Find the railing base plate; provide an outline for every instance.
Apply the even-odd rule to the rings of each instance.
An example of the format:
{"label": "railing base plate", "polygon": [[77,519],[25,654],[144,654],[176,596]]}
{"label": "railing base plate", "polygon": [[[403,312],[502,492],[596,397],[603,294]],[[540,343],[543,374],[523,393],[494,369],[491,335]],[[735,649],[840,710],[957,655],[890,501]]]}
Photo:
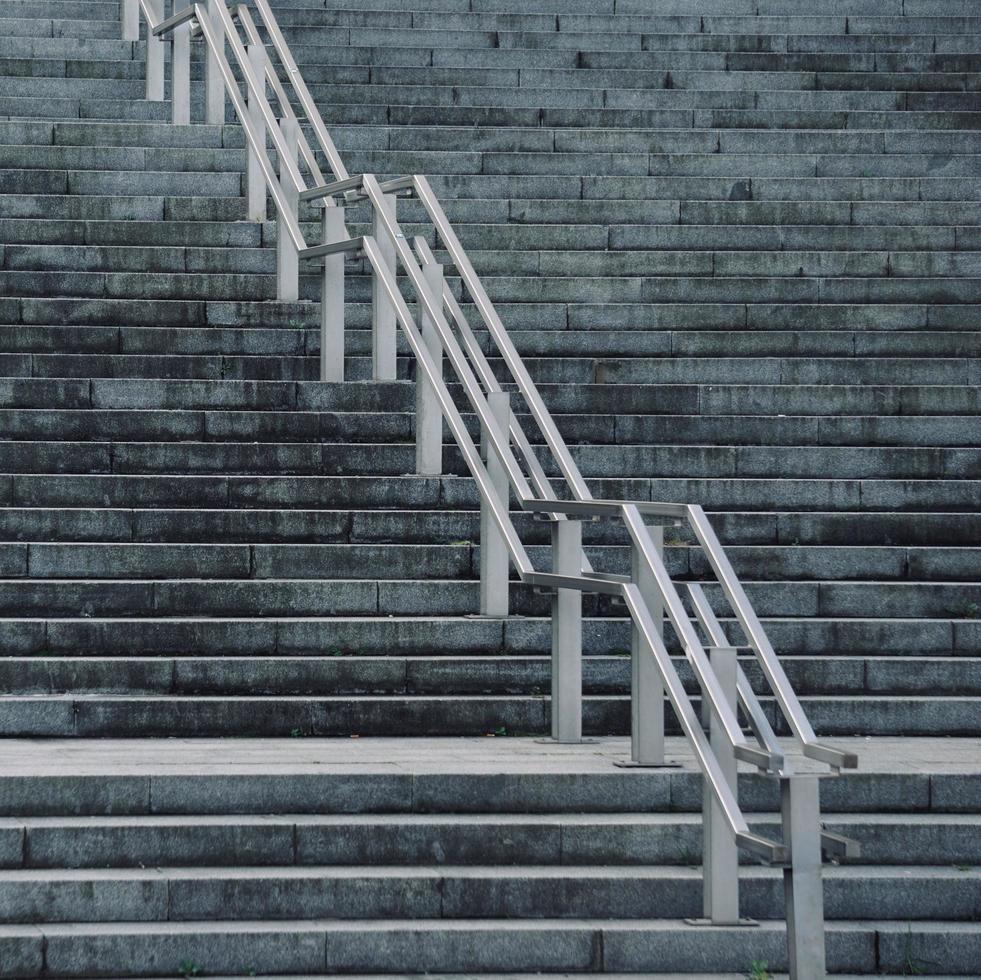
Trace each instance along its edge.
{"label": "railing base plate", "polygon": [[760,925],[759,921],[748,918],[741,918],[735,921],[722,922],[714,921],[708,918],[686,918],[684,921],[686,925],[701,927],[724,927],[728,928],[757,927]]}
{"label": "railing base plate", "polygon": [[620,768],[670,769],[677,768],[682,768],[683,764],[681,762],[670,760],[658,763],[648,763],[632,760],[614,760],[613,765]]}

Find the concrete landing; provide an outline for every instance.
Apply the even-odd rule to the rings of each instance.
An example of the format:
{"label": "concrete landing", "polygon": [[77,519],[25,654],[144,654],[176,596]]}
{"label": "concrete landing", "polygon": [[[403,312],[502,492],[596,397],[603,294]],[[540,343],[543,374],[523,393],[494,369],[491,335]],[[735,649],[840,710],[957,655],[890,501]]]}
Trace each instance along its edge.
{"label": "concrete landing", "polygon": [[[617,772],[612,763],[629,757],[629,740],[621,737],[602,738],[579,745],[544,744],[535,738],[485,736],[452,738],[410,738],[114,739],[63,739],[41,740],[13,739],[0,741],[0,772],[9,775],[128,775],[233,773],[238,774],[351,773],[353,769],[366,773],[417,774],[460,773],[483,774],[504,773],[583,774]],[[828,740],[859,755],[859,773],[981,775],[981,738],[951,738],[856,737]],[[690,771],[696,769],[692,753],[682,738],[668,738],[668,757]],[[822,771],[822,767],[796,756],[788,739],[783,744],[798,770]]]}

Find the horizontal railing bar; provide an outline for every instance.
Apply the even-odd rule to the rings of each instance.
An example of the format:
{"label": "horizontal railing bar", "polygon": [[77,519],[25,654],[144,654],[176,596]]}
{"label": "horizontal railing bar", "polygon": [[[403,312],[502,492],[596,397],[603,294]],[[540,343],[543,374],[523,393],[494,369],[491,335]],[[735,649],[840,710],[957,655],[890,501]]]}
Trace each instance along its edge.
{"label": "horizontal railing bar", "polygon": [[856,840],[840,834],[821,829],[821,848],[828,854],[836,858],[853,859],[861,856],[861,844]]}
{"label": "horizontal railing bar", "polygon": [[[198,5],[194,4],[185,8],[179,12],[162,21],[156,26],[152,28],[152,34],[159,37],[170,32],[190,20],[198,20]],[[146,14],[145,8],[143,13]]]}
{"label": "horizontal railing bar", "polygon": [[592,593],[620,596],[625,582],[619,581],[614,581],[590,575],[572,576],[548,572],[541,572],[535,571],[521,577],[523,582],[534,587],[550,589],[556,589],[560,588]]}
{"label": "horizontal railing bar", "polygon": [[309,201],[341,194],[349,190],[360,188],[363,182],[363,175],[358,175],[307,189],[299,192],[299,201]]}
{"label": "horizontal railing bar", "polygon": [[317,245],[298,251],[298,258],[302,260],[308,260],[344,252],[354,252],[361,251],[364,246],[364,236],[361,236],[334,243]]}
{"label": "horizontal railing bar", "polygon": [[636,501],[600,499],[593,498],[588,500],[578,500],[572,501],[545,499],[522,500],[522,509],[533,512],[560,512],[580,516],[621,517],[623,506],[636,507],[641,513],[659,516],[682,518],[686,515],[687,505],[682,504]]}
{"label": "horizontal railing bar", "polygon": [[737,845],[763,858],[772,864],[787,864],[790,859],[790,849],[783,844],[750,832],[735,834]]}

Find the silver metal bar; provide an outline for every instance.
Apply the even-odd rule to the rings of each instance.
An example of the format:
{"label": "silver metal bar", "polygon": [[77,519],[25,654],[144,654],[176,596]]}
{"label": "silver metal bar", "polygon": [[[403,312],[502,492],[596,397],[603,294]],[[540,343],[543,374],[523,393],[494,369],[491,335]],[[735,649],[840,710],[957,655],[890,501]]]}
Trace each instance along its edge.
{"label": "silver metal bar", "polygon": [[[365,190],[385,231],[394,244],[399,259],[411,282],[420,302],[428,304],[427,313],[435,324],[445,351],[454,371],[461,382],[471,406],[477,415],[482,425],[488,425],[491,416],[483,394],[442,312],[441,304],[436,304],[427,296],[421,268],[406,240],[385,208],[380,207],[384,198],[375,176],[366,174],[363,178]],[[494,427],[489,427],[488,432],[498,454],[507,468],[511,484],[519,498],[531,497],[530,488],[511,450],[498,435]]]}
{"label": "silver metal bar", "polygon": [[[267,187],[258,155],[250,144],[247,153],[246,178],[246,200],[248,221],[265,222],[267,211]],[[259,106],[259,96],[249,88],[246,97],[251,124],[257,132],[263,132],[263,123],[261,110]],[[247,49],[247,55],[256,73],[261,75],[266,61],[266,53],[261,44],[251,43]]]}
{"label": "silver metal bar", "polygon": [[[277,299],[281,302],[296,302],[299,296],[299,275],[298,250],[292,241],[283,223],[278,221],[277,226],[276,251],[277,259]],[[282,193],[291,217],[296,218],[298,213],[297,190],[290,180],[290,164],[295,168],[298,149],[299,123],[294,117],[282,120],[281,127],[284,150],[279,157],[279,170]]]}
{"label": "silver metal bar", "polygon": [[[706,781],[703,786],[703,915],[714,924],[724,925],[739,923],[738,853],[734,836],[726,822]],[[715,712],[709,709],[710,746],[734,797],[737,795],[737,765],[735,756]],[[710,661],[714,675],[729,705],[735,710],[737,665],[736,650],[731,647],[713,647],[710,651]]]}
{"label": "silver metal bar", "polygon": [[140,9],[138,0],[121,0],[120,8],[122,39],[129,41],[138,41],[140,33]]}
{"label": "silver metal bar", "polygon": [[[396,319],[394,309],[386,297],[386,292],[377,273],[372,279],[372,376],[374,380],[394,380],[397,375]],[[394,198],[381,194],[372,211],[371,234],[377,243],[388,271],[394,279],[397,274],[395,235],[400,234],[396,221],[396,203]],[[425,292],[425,282],[423,278],[422,283]],[[388,221],[381,219],[383,214]]]}
{"label": "silver metal bar", "polygon": [[313,260],[318,258],[346,253],[357,253],[363,249],[364,236],[350,238],[346,237],[346,229],[343,224],[343,210],[339,208],[337,210],[342,216],[340,231],[345,237],[342,239],[302,249],[298,252],[300,260]]}
{"label": "silver metal bar", "polygon": [[582,500],[591,499],[591,494],[583,478],[505,328],[425,177],[414,176],[414,189],[430,216],[441,239],[518,387],[575,497]]}
{"label": "silver metal bar", "polygon": [[592,498],[588,500],[538,500],[530,499],[523,502],[523,510],[534,512],[550,512],[554,511],[580,517],[604,517],[619,520],[622,516],[622,508],[628,505],[637,509],[639,513],[654,516],[669,517],[678,519],[686,517],[686,505],[680,504],[623,500],[613,500]]}
{"label": "silver metal bar", "polygon": [[746,636],[755,652],[763,672],[792,732],[802,746],[804,754],[838,768],[853,768],[857,766],[857,755],[819,743],[781,664],[748,598],[701,507],[697,505],[687,505],[688,520]]}
{"label": "silver metal bar", "polygon": [[[443,380],[439,375],[394,278],[388,271],[374,239],[369,236],[364,239],[364,252],[374,271],[380,275],[417,362],[417,371],[422,370],[436,391],[444,417],[471,474],[477,483],[480,493],[487,499],[495,521],[507,544],[512,563],[522,578],[532,573],[533,567],[511,521],[507,508],[497,499],[494,487],[471,439],[462,416],[453,401]],[[427,309],[428,315],[433,316],[433,309]]]}
{"label": "silver metal bar", "polygon": [[[345,334],[345,288],[344,253],[325,253],[321,284],[320,380],[342,382],[344,378]],[[339,241],[346,245],[347,233],[343,208],[332,207],[321,210],[323,247],[328,247]],[[306,257],[303,252],[299,254],[301,258]]]}
{"label": "silver metal bar", "polygon": [[188,21],[184,21],[173,29],[171,44],[171,80],[172,124],[177,125],[188,125],[190,121],[190,27]]}
{"label": "silver metal bar", "polygon": [[[771,764],[768,768],[789,773],[791,764],[784,756],[782,748],[742,667],[737,662],[737,690],[740,704],[758,741],[771,757]],[[720,648],[728,645],[728,639],[713,611],[700,585],[696,583],[690,583],[688,589],[694,612],[711,644]]]}
{"label": "silver metal bar", "polygon": [[825,942],[820,840],[818,777],[798,774],[781,779],[781,809],[784,840],[790,844],[789,862],[783,871],[790,980],[825,980]]}
{"label": "silver metal bar", "polygon": [[630,584],[619,579],[611,581],[611,577],[592,574],[560,575],[550,572],[541,572],[535,571],[521,577],[526,584],[543,589],[576,589],[583,592],[610,595],[620,597],[624,584]]}
{"label": "silver metal bar", "polygon": [[[215,125],[222,125],[225,121],[225,87],[218,64],[216,52],[208,48],[205,63],[205,123]],[[207,13],[215,30],[219,45],[224,46],[224,33],[216,9],[219,3],[224,5],[225,0],[207,0]]]}
{"label": "silver metal bar", "polygon": [[[424,375],[417,374],[415,388],[416,403],[415,424],[415,471],[417,475],[440,475],[442,471],[443,443],[443,420],[434,388],[428,382]],[[440,376],[443,377],[443,351],[435,326],[420,305],[418,317],[422,336]],[[441,297],[443,290],[443,270],[441,265],[426,266],[423,271],[431,297]]]}
{"label": "silver metal bar", "polygon": [[362,186],[362,176],[358,175],[354,177],[347,177],[342,180],[311,187],[301,192],[299,196],[300,201],[310,201],[322,198],[328,198]]}
{"label": "silver metal bar", "polygon": [[333,142],[280,29],[267,0],[253,0],[259,12],[260,17],[280,60],[286,71],[298,100],[334,175],[341,180],[348,178],[348,172]]}
{"label": "silver metal bar", "polygon": [[[483,616],[504,618],[509,614],[509,565],[506,544],[494,524],[491,511],[486,501],[482,497],[480,508],[480,612]],[[510,498],[510,487],[506,467],[496,452],[492,440],[486,431],[481,432],[481,446],[490,479],[504,508],[509,510]],[[511,416],[510,399],[507,393],[498,391],[487,393],[488,406],[499,436],[503,441],[508,439],[508,427]]]}
{"label": "silver metal bar", "polygon": [[[665,741],[664,690],[653,653],[636,623],[632,623],[631,638],[631,762],[638,766],[661,766],[665,764]],[[635,582],[646,604],[656,628],[661,632],[663,621],[663,607],[655,580],[646,563],[639,558],[637,548],[631,550],[631,580]],[[658,553],[663,555],[663,530],[658,527],[650,529],[652,543]]]}
{"label": "silver metal bar", "polygon": [[197,18],[196,4],[191,4],[182,8],[171,16],[159,22],[156,26],[152,28],[152,32],[156,37],[161,37],[175,30],[176,28]]}
{"label": "silver metal bar", "polygon": [[150,101],[163,101],[165,97],[165,42],[153,32],[153,26],[161,20],[163,12],[163,0],[141,0],[141,9],[147,24],[146,53],[146,98]]}
{"label": "silver metal bar", "polygon": [[[551,601],[552,646],[551,655],[551,733],[554,740],[561,743],[579,743],[582,739],[582,594],[578,589],[557,588]],[[552,569],[557,577],[581,575],[582,540],[581,522],[573,520],[551,521]]]}
{"label": "silver metal bar", "polygon": [[[286,92],[270,59],[246,5],[239,5],[235,10],[235,15],[242,26],[247,39],[247,49],[254,44],[262,46],[263,56],[261,68],[257,70],[258,78],[265,74],[266,81],[276,96],[282,116],[286,118],[296,116]],[[308,169],[314,184],[324,184],[324,179],[319,167],[316,156],[301,128],[299,145],[301,157]]]}

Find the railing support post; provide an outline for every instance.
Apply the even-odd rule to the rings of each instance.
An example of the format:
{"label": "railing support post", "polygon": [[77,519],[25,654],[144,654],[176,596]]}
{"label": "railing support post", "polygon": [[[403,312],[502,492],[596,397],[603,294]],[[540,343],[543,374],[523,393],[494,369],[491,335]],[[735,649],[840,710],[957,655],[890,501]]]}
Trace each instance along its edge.
{"label": "railing support post", "polygon": [[121,20],[122,39],[128,41],[138,41],[140,29],[140,13],[138,0],[121,0],[120,8]]}
{"label": "railing support post", "polygon": [[[321,284],[320,381],[342,382],[344,378],[345,332],[345,254],[325,255]],[[324,244],[332,244],[346,239],[345,214],[343,207],[325,206],[322,212],[322,240]]]}
{"label": "railing support post", "polygon": [[[579,590],[558,588],[552,599],[551,730],[553,740],[563,743],[582,742],[582,594]],[[561,575],[580,576],[582,572],[582,521],[568,519],[552,521],[552,557],[553,573]]]}
{"label": "railing support post", "polygon": [[[225,84],[219,69],[218,58],[208,45],[206,49],[205,74],[205,123],[213,125],[222,125],[225,120]],[[207,12],[220,47],[224,50],[225,36],[223,23],[217,12],[217,6],[226,0],[207,0]]]}
{"label": "railing support post", "polygon": [[[165,87],[164,83],[165,47],[166,42],[153,34],[148,23],[146,31],[146,100],[151,101],[163,101],[165,97]],[[148,6],[154,18],[158,23],[163,20],[163,0],[148,0]]]}
{"label": "railing support post", "polygon": [[[712,924],[739,924],[739,910],[738,852],[734,838],[724,816],[706,782],[703,778],[703,914]],[[726,701],[736,710],[737,704],[737,652],[732,647],[710,647],[710,663]],[[711,748],[734,795],[737,790],[737,763],[726,733],[720,721],[710,709],[706,708],[709,718]]]}
{"label": "railing support post", "polygon": [[[482,498],[480,509],[480,615],[502,619],[509,615],[509,558],[505,540],[493,518],[489,505]],[[510,484],[504,464],[494,449],[486,431],[481,433],[481,448],[486,460],[487,471],[498,498],[506,510],[510,505]],[[509,442],[510,416],[510,398],[508,392],[488,392],[487,401],[499,435],[503,441]]]}
{"label": "railing support post", "polygon": [[819,780],[815,775],[795,775],[781,776],[781,806],[783,839],[790,849],[790,863],[783,870],[790,980],[825,980],[825,948],[819,805]]}
{"label": "railing support post", "polygon": [[175,29],[172,34],[171,94],[172,100],[172,123],[176,125],[186,125],[190,123],[190,23],[184,23]]}
{"label": "railing support post", "polygon": [[[631,643],[631,765],[656,767],[665,765],[664,712],[664,691],[653,652],[639,629],[633,624]],[[663,621],[663,609],[655,579],[647,563],[643,561],[637,548],[633,548],[631,577],[640,590],[656,626],[661,629]],[[660,525],[648,527],[648,532],[656,550],[663,558],[663,529]]]}
{"label": "railing support post", "polygon": [[[267,189],[264,175],[261,170],[257,154],[250,146],[248,150],[246,177],[247,221],[265,222],[267,210]],[[267,53],[261,44],[250,44],[247,48],[247,53],[253,72],[264,84]],[[247,87],[247,106],[250,119],[256,131],[265,134],[265,125],[260,105],[260,97],[253,92],[252,87]]]}
{"label": "railing support post", "polygon": [[[416,404],[415,431],[416,450],[415,463],[417,475],[439,475],[442,471],[443,439],[443,418],[436,394],[436,390],[419,370],[417,369],[415,389]],[[419,319],[423,340],[441,375],[443,368],[443,350],[435,325],[420,302]],[[438,309],[442,309],[443,285],[443,267],[438,263],[428,263],[422,267],[430,297]]]}
{"label": "railing support post", "polygon": [[[373,379],[378,381],[395,380],[397,363],[396,352],[396,320],[394,307],[388,298],[378,274],[372,274],[372,315]],[[379,215],[373,212],[371,230],[388,271],[395,277],[397,270],[395,247]],[[383,195],[384,206],[388,209],[390,217],[394,220],[396,216],[396,198],[392,195]]]}
{"label": "railing support post", "polygon": [[[279,214],[277,224],[277,299],[281,302],[295,302],[298,298],[298,251],[287,231],[283,216]],[[295,217],[298,213],[298,191],[289,176],[285,160],[279,160],[280,186],[288,208]],[[295,117],[281,120],[281,131],[290,159],[295,163],[298,157],[299,123]]]}

